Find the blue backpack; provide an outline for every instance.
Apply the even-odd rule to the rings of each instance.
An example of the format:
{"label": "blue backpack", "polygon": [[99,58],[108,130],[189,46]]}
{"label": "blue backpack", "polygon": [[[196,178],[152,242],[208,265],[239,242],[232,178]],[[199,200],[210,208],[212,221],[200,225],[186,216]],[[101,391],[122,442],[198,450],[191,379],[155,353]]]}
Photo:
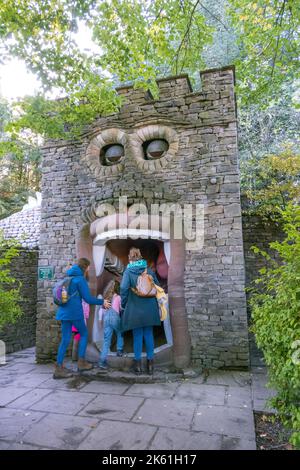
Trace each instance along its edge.
{"label": "blue backpack", "polygon": [[78,292],[76,292],[70,296],[69,293],[69,288],[73,277],[69,276],[57,281],[53,289],[53,300],[56,305],[61,306],[66,305],[70,299],[70,298],[74,296]]}

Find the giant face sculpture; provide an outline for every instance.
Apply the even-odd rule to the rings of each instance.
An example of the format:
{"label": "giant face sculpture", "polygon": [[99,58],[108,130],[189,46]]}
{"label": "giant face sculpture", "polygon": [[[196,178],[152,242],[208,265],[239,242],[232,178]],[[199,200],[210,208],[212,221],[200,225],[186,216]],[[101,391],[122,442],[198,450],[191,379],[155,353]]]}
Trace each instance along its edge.
{"label": "giant face sculpture", "polygon": [[[93,260],[90,272],[90,286],[94,295],[101,293],[111,277],[121,273],[126,264],[129,248],[134,245],[140,247],[144,256],[160,276],[161,282],[168,291],[170,302],[170,321],[156,332],[156,361],[185,368],[191,360],[204,367],[247,367],[249,359],[241,212],[238,162],[237,155],[237,119],[235,105],[233,68],[206,71],[201,74],[202,91],[192,92],[187,75],[158,81],[160,99],[154,100],[142,90],[125,87],[118,91],[125,101],[118,112],[106,117],[100,117],[77,142],[50,142],[45,149],[43,163],[43,181],[42,236],[40,244],[40,262],[54,266],[56,275],[63,275],[65,266],[74,260],[76,254]],[[59,339],[58,327],[47,305],[50,285],[46,281],[39,284],[39,293],[37,339],[37,354],[39,359],[55,356]],[[177,222],[180,214],[197,225],[198,215],[197,209],[201,206],[199,230],[204,232],[203,244],[189,242],[187,232],[179,233]],[[98,353],[92,348],[95,324],[93,313],[89,322],[90,337],[89,353],[97,360]],[[193,211],[186,217],[185,208],[193,205]],[[170,221],[170,231],[166,219]]]}
{"label": "giant face sculpture", "polygon": [[[139,247],[149,266],[156,271],[160,281],[169,295],[170,315],[155,332],[156,348],[156,362],[173,363],[180,368],[190,363],[190,341],[184,301],[184,270],[185,244],[183,239],[175,240],[171,234],[172,218],[161,215],[152,215],[144,201],[135,199],[132,204],[125,202],[126,206],[120,213],[120,199],[116,197],[109,200],[111,206],[104,200],[97,201],[86,213],[88,224],[81,229],[77,242],[77,256],[85,256],[94,261],[90,275],[90,283],[95,293],[101,292],[111,277],[121,275],[128,261],[128,252],[133,245]],[[95,136],[89,143],[84,160],[93,174],[103,183],[106,177],[113,175],[119,177],[119,183],[127,179],[126,165],[133,165],[142,171],[142,177],[147,173],[150,177],[154,167],[164,169],[170,160],[175,160],[178,149],[179,140],[176,132],[168,126],[156,124],[140,127],[129,132],[123,129],[115,128],[106,129]],[[90,338],[100,349],[103,336],[103,332],[99,326],[97,315],[90,322]],[[153,190],[153,180],[149,183],[143,182],[144,189]],[[166,203],[164,199],[152,199],[152,205]],[[122,194],[126,197],[126,189]],[[92,347],[88,351],[92,355]],[[141,209],[143,214],[138,213]]]}

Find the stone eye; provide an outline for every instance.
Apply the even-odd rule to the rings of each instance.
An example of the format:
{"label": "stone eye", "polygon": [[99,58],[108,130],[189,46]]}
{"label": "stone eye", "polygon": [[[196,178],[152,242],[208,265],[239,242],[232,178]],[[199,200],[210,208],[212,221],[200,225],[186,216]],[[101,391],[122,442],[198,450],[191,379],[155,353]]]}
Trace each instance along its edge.
{"label": "stone eye", "polygon": [[107,166],[112,165],[117,163],[121,160],[124,155],[124,149],[123,145],[119,144],[111,144],[103,147],[100,152],[100,160],[102,164],[102,165]]}
{"label": "stone eye", "polygon": [[143,145],[144,153],[144,158],[148,160],[154,160],[163,157],[168,150],[169,149],[169,145],[167,141],[163,139],[152,139],[154,140],[150,140],[146,141]]}

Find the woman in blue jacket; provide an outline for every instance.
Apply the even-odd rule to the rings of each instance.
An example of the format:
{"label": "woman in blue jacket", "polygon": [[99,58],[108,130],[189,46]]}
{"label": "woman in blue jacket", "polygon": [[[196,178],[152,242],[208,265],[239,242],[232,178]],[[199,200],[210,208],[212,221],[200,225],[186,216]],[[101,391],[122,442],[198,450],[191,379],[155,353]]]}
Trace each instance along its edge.
{"label": "woman in blue jacket", "polygon": [[142,257],[139,249],[132,247],[129,253],[129,264],[124,272],[120,287],[122,316],[122,331],[133,330],[133,343],[135,360],[134,367],[134,371],[137,375],[141,373],[141,360],[143,344],[143,340],[145,340],[147,359],[147,370],[149,374],[153,374],[154,341],[153,330],[153,326],[160,325],[161,323],[158,304],[156,297],[141,297],[135,294],[131,289],[136,287],[138,277],[147,268],[147,273],[151,275],[155,283],[159,285],[158,279],[153,271],[147,267],[147,263]]}
{"label": "woman in blue jacket", "polygon": [[85,360],[85,356],[88,339],[88,333],[83,314],[82,299],[87,303],[91,305],[102,305],[106,308],[110,308],[110,303],[105,300],[96,298],[91,296],[86,278],[89,270],[90,262],[87,258],[80,258],[77,263],[68,270],[66,274],[72,278],[70,283],[68,292],[69,298],[68,302],[64,305],[59,307],[56,314],[56,320],[61,321],[62,339],[58,350],[57,363],[53,377],[54,379],[63,378],[67,378],[73,374],[63,367],[63,361],[72,336],[72,324],[76,328],[80,335],[80,339],[78,353],[78,371],[89,370],[94,366]]}

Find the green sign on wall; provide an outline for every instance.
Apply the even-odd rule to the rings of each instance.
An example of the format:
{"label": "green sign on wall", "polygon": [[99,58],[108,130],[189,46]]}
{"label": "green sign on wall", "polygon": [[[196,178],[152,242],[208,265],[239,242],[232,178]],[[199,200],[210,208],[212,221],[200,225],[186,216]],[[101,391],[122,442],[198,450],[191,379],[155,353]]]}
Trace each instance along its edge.
{"label": "green sign on wall", "polygon": [[53,279],[54,274],[54,270],[52,266],[43,266],[38,268],[38,279],[41,280],[49,280]]}

